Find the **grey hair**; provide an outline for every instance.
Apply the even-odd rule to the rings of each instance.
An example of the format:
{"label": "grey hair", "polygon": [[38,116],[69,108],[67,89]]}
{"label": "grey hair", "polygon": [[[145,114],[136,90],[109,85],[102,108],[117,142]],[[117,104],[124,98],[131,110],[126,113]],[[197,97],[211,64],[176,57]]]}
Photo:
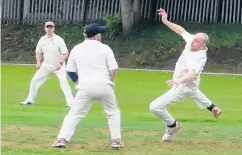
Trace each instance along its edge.
{"label": "grey hair", "polygon": [[201,32],[196,34],[200,34],[204,37],[204,41],[207,43],[209,43],[209,36],[205,33]]}
{"label": "grey hair", "polygon": [[83,33],[84,39],[88,39],[87,35],[84,31]]}
{"label": "grey hair", "polygon": [[205,39],[206,43],[209,43],[209,37],[206,33],[202,33]]}

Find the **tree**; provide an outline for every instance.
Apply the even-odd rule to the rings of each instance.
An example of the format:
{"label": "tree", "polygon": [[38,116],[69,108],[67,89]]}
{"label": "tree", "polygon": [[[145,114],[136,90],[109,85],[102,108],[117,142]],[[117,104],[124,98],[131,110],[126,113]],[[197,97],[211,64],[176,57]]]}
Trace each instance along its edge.
{"label": "tree", "polygon": [[157,5],[157,1],[159,0],[151,0],[151,4],[150,13],[151,17],[150,15],[151,19],[150,17],[151,20],[155,20],[155,19],[157,12],[157,8],[158,10]]}
{"label": "tree", "polygon": [[141,19],[141,5],[140,0],[120,0],[121,11],[122,23],[123,31],[124,35],[130,34],[128,33],[131,32],[133,25],[139,23]]}
{"label": "tree", "polygon": [[139,23],[141,20],[141,0],[134,0],[133,3],[133,16],[134,20],[133,18],[134,24],[135,24]]}

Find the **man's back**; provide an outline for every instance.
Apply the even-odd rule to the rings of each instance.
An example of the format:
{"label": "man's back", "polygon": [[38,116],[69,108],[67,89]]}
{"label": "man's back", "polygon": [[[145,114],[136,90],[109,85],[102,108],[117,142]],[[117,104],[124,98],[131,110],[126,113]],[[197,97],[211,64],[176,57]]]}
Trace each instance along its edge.
{"label": "man's back", "polygon": [[114,83],[110,80],[110,75],[109,71],[118,68],[118,66],[114,56],[113,52],[110,48],[110,47],[98,41],[94,40],[85,40],[85,41],[75,46],[71,52],[70,61],[74,61],[77,69],[79,79],[79,83],[89,83],[104,82],[112,84]]}

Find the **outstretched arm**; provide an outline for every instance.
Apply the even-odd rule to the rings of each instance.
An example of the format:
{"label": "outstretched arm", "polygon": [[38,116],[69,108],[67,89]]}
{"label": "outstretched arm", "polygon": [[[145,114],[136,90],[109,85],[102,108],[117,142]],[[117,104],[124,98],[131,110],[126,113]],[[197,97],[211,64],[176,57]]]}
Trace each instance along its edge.
{"label": "outstretched arm", "polygon": [[169,85],[176,85],[188,82],[195,80],[197,75],[196,71],[192,70],[194,71],[190,71],[186,73],[182,76],[176,79],[168,80],[166,83]]}
{"label": "outstretched arm", "polygon": [[179,35],[183,35],[181,34],[187,31],[181,26],[176,24],[169,21],[168,22],[167,15],[166,11],[160,8],[158,11],[158,16],[159,14],[162,18],[162,22],[173,31],[179,34]]}
{"label": "outstretched arm", "polygon": [[168,22],[167,15],[167,14],[165,10],[161,9],[159,9],[158,12],[159,12],[158,15],[162,16],[162,22],[169,28],[173,31],[180,35],[186,42],[186,43],[190,43],[193,39],[193,35],[189,33],[181,26],[177,24],[173,23],[169,21]]}

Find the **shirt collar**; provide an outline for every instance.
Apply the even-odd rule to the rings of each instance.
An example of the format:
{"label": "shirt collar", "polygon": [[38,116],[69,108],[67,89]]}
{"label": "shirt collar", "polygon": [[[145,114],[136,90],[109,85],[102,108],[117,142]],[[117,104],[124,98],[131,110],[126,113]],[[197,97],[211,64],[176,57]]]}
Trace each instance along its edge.
{"label": "shirt collar", "polygon": [[54,32],[52,37],[48,37],[48,35],[46,33],[45,36],[46,38],[51,39],[55,37],[56,35]]}

